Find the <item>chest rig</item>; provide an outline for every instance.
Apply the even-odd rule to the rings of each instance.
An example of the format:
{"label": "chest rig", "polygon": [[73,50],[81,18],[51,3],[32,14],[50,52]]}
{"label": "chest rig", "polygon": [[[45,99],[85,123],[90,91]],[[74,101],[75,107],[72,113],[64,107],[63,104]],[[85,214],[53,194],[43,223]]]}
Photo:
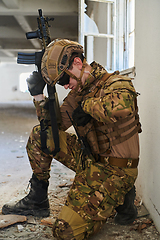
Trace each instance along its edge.
{"label": "chest rig", "polygon": [[130,78],[119,75],[118,76],[116,71],[115,73],[111,74],[106,73],[99,81],[96,80],[89,89],[84,90],[81,94],[82,94],[82,101],[94,96],[96,98],[104,95],[103,87],[105,84],[105,94],[119,89],[119,81],[123,81],[123,86],[130,91],[135,95],[134,103],[135,109],[132,114],[126,117],[115,122],[107,123],[99,122],[93,119],[84,127],[79,127],[79,132],[85,136],[94,154],[109,154],[112,146],[116,145],[125,141],[132,137],[135,134],[141,132],[141,125],[139,121],[138,109],[137,104],[137,97],[136,99],[137,94],[131,82]]}

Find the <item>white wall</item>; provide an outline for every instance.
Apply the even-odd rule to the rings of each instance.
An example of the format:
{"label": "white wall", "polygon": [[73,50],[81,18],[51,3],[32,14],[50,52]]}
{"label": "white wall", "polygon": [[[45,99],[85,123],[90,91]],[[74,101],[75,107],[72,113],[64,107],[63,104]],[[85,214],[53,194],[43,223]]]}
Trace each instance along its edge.
{"label": "white wall", "polygon": [[19,78],[21,73],[26,72],[31,72],[36,68],[32,65],[29,66],[25,65],[21,65],[14,63],[9,63],[5,62],[7,63],[0,63],[0,80],[1,84],[0,91],[0,102],[10,101],[14,101],[21,100],[21,101],[26,100],[30,100],[32,99],[29,94],[30,93],[22,93],[19,88]]}
{"label": "white wall", "polygon": [[137,90],[141,93],[138,99],[139,109],[143,132],[140,135],[141,152],[139,170],[139,176],[137,182],[138,193],[140,194],[145,205],[149,211],[155,223],[158,230],[160,231],[160,0],[136,0],[136,7],[135,12],[136,16],[135,51],[135,55],[136,77],[134,82]]}
{"label": "white wall", "polygon": [[[30,73],[35,70],[36,70],[36,67],[33,65],[22,65],[15,63],[9,63],[5,62],[7,63],[0,63],[0,79],[1,83],[0,92],[0,102],[17,101],[23,101],[32,100],[32,98],[29,93],[30,92],[21,92],[19,86],[19,78],[21,73],[30,72]],[[62,102],[62,101],[65,97],[69,91],[64,89],[64,87],[60,86],[57,85],[56,87],[59,99],[60,105]],[[47,90],[46,87],[44,92],[47,97],[48,93],[47,95]]]}

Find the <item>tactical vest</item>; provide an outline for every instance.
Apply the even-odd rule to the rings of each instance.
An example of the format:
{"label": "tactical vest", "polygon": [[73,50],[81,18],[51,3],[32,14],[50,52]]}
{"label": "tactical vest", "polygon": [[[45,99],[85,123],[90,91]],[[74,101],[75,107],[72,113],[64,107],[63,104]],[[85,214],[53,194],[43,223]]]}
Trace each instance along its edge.
{"label": "tactical vest", "polygon": [[[138,109],[137,104],[137,94],[132,84],[131,84],[131,79],[127,77],[122,76],[115,73],[111,74],[106,73],[103,78],[91,86],[89,90],[83,92],[83,99],[82,101],[90,97],[99,97],[103,88],[104,84],[107,86],[107,92],[108,94],[116,90],[120,89],[119,85],[119,81],[123,81],[123,88],[127,89],[135,94],[135,109],[133,113],[129,116],[115,122],[111,123],[105,123],[96,121],[93,119],[84,127],[79,127],[78,132],[82,135],[86,137],[89,144],[93,153],[98,154],[109,154],[112,146],[116,145],[125,141],[132,137],[135,134],[141,132],[141,125],[139,121]],[[105,89],[105,95],[106,93],[106,87]]]}

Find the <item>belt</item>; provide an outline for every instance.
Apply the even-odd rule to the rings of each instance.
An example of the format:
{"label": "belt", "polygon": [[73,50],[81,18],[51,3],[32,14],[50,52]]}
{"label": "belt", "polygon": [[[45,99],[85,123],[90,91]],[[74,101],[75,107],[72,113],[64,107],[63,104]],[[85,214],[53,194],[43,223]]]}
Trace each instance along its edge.
{"label": "belt", "polygon": [[124,167],[133,168],[137,168],[139,162],[139,158],[135,159],[131,158],[124,158],[108,157],[109,158],[105,157],[100,157],[100,162],[104,163],[108,162],[111,165],[123,168]]}

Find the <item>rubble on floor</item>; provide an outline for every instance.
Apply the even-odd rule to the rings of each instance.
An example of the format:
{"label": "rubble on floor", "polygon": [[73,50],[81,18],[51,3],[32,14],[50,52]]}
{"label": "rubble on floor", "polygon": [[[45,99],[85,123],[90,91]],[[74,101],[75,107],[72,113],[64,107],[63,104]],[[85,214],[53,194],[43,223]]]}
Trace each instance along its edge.
{"label": "rubble on floor", "polygon": [[[51,213],[49,218],[39,219],[32,216],[27,216],[26,222],[22,223],[17,223],[10,226],[4,228],[0,230],[0,240],[14,240],[19,239],[28,240],[32,239],[41,240],[56,239],[52,235],[52,226],[62,207],[64,205],[69,188],[71,186],[72,180],[71,181],[58,185],[55,190],[50,190],[49,194]],[[153,240],[160,240],[160,235],[155,226],[147,210],[142,203],[137,197],[135,203],[138,209],[138,217],[133,224],[125,226],[118,225],[114,223],[114,217],[115,211],[112,215],[107,221],[100,232],[97,235],[90,238],[92,240],[105,240],[103,239],[109,240],[130,239],[135,240],[139,239],[144,240],[148,239]],[[1,216],[5,215],[0,215]]]}
{"label": "rubble on floor", "polygon": [[[0,185],[1,189],[0,194],[0,216],[4,219],[1,210],[2,206],[8,201],[21,199],[26,194],[24,191],[28,184],[29,179],[32,173],[26,153],[25,147],[32,127],[38,124],[35,109],[30,107],[25,102],[25,105],[17,107],[10,106],[6,108],[6,106],[1,106],[0,111],[1,118],[0,119],[0,131],[1,135],[0,140],[1,151],[0,160],[0,168],[1,172],[0,177]],[[49,189],[49,195],[51,210],[51,214],[49,218],[39,219],[32,216],[27,216],[27,220],[24,222],[18,222],[12,225],[9,225],[0,229],[0,240],[47,240],[49,239],[56,240],[52,235],[52,226],[66,200],[66,196],[73,181],[74,173],[54,160],[53,159],[51,167],[51,175]],[[138,209],[138,217],[133,224],[126,226],[118,225],[114,223],[114,214],[108,219],[106,223],[98,234],[90,238],[92,240],[122,240],[126,239],[133,240],[160,240],[160,236],[147,210],[139,198],[137,196],[135,203]]]}
{"label": "rubble on floor", "polygon": [[7,227],[8,226],[12,225],[16,223],[22,222],[26,222],[27,221],[27,217],[26,216],[14,215],[0,215],[0,229],[3,228]]}

